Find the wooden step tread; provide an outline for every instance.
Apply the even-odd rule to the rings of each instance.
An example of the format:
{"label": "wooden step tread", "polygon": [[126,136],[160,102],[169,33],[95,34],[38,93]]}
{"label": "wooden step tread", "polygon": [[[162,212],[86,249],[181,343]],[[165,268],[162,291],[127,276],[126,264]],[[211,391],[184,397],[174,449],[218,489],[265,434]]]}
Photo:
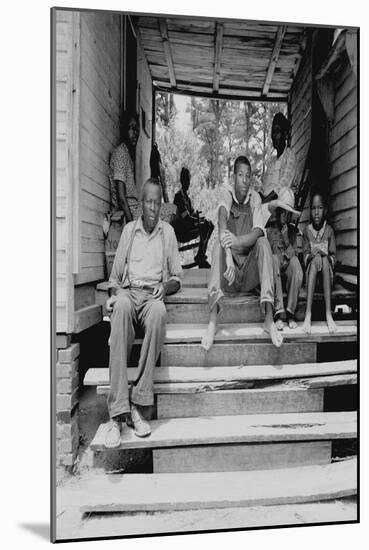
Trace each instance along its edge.
{"label": "wooden step tread", "polygon": [[[176,366],[162,367],[157,367],[154,372],[155,385],[183,384],[202,385],[220,383],[254,382],[256,380],[279,380],[312,378],[312,382],[315,377],[338,377],[348,375],[357,375],[357,360],[346,360],[348,361],[283,365],[232,366],[220,367],[180,367]],[[109,368],[90,368],[87,372],[84,379],[84,385],[95,386],[109,385]],[[138,368],[128,368],[128,379],[131,383],[137,379]]]}
{"label": "wooden step tread", "polygon": [[62,509],[58,508],[58,528],[61,534],[60,539],[80,539],[109,537],[127,535],[141,535],[188,532],[211,531],[219,531],[219,529],[240,529],[276,526],[353,522],[357,521],[357,505],[355,495],[343,499],[265,506],[214,508],[210,512],[206,508],[193,510],[149,512],[134,513],[104,514],[103,520],[101,514],[90,514],[82,519],[79,508],[72,501]]}
{"label": "wooden step tread", "polygon": [[[312,323],[310,334],[305,333],[302,329],[302,322],[297,328],[293,330],[286,326],[282,332],[285,342],[294,342],[294,341],[315,343],[330,342],[355,341],[357,338],[357,324],[354,320],[337,322],[337,332],[330,333],[325,322],[316,322]],[[232,324],[219,324],[216,333],[214,343],[243,342],[264,342],[271,345],[270,337],[265,331],[262,323]],[[207,324],[167,324],[166,329],[166,333],[165,344],[178,343],[200,343],[207,329]],[[141,343],[143,338],[136,338],[135,343]]]}
{"label": "wooden step tread", "polygon": [[[273,505],[284,505],[331,500],[355,495],[357,491],[357,462],[354,458],[342,462],[325,465],[306,466],[286,469],[264,471],[240,472],[142,474],[95,476],[77,483],[64,493],[63,498],[80,505],[81,512],[121,512],[186,510]],[[63,507],[63,502],[59,502],[59,507]]]}
{"label": "wooden step tread", "polygon": [[[208,293],[207,288],[193,286],[195,287],[184,287],[178,292],[172,295],[165,297],[165,302],[169,304],[183,304],[187,303],[208,304]],[[259,296],[255,293],[250,293],[244,296],[224,297],[224,304],[234,305],[238,303],[242,304],[253,303],[259,303]],[[356,299],[356,293],[348,290],[339,285],[332,292],[332,299],[335,303],[342,299],[343,302]],[[96,289],[99,291],[108,291],[108,282],[105,281],[97,284]],[[306,291],[303,287],[300,292],[299,301],[306,301]],[[316,293],[314,296],[314,300],[321,300],[325,297],[320,293]]]}
{"label": "wooden step tread", "polygon": [[[337,323],[337,331],[334,333],[330,333],[325,322],[312,322],[311,333],[307,335],[302,329],[302,322],[296,329],[292,330],[286,326],[282,332],[285,341],[318,342],[328,342],[355,341],[357,337],[357,326],[355,321],[341,321]],[[271,344],[270,336],[264,331],[263,324],[259,323],[252,323],[248,324],[223,324],[218,325],[214,343],[221,342],[256,341]],[[167,324],[165,344],[176,343],[200,343],[203,336],[207,329],[207,324]]]}
{"label": "wooden step tread", "polygon": [[[349,439],[356,438],[356,412],[341,412],[313,413],[258,414],[230,416],[222,416],[191,418],[177,418],[151,421],[152,434],[146,438],[138,438],[133,431],[124,425],[121,438],[120,449],[174,447],[179,446],[236,443],[316,440]],[[101,424],[91,444],[91,448],[95,450],[104,449],[105,434],[108,424]]]}

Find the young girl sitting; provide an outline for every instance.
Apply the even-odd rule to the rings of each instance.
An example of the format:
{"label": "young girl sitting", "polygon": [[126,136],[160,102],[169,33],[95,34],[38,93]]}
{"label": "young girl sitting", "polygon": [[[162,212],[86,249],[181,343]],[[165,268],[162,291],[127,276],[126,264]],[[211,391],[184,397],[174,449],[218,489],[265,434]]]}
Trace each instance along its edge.
{"label": "young girl sitting", "polygon": [[304,323],[302,328],[306,333],[311,333],[311,314],[313,297],[316,285],[317,277],[321,275],[325,302],[326,316],[327,325],[330,332],[335,332],[337,327],[332,317],[331,306],[331,290],[333,282],[333,274],[336,258],[336,247],[333,229],[326,223],[326,205],[323,197],[321,193],[315,192],[311,198],[311,222],[305,229],[303,235],[303,254],[304,264],[306,268],[307,294],[307,303]]}

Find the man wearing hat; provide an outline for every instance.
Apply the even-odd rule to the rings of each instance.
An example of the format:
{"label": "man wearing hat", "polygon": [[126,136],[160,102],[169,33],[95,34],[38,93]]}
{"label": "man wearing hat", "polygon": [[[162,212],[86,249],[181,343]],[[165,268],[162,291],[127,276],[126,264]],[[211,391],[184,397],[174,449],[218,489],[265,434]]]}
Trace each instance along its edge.
{"label": "man wearing hat", "polygon": [[294,204],[294,195],[291,189],[285,188],[279,194],[280,206],[276,209],[274,221],[270,223],[267,232],[268,239],[271,247],[273,258],[273,266],[275,285],[274,322],[278,330],[283,330],[283,322],[282,317],[285,312],[283,301],[283,286],[286,287],[287,295],[286,316],[289,328],[294,329],[298,327],[295,318],[295,313],[298,302],[299,293],[302,285],[303,277],[303,272],[297,256],[297,248],[296,244],[297,230],[295,226],[288,223],[288,206],[293,210]]}

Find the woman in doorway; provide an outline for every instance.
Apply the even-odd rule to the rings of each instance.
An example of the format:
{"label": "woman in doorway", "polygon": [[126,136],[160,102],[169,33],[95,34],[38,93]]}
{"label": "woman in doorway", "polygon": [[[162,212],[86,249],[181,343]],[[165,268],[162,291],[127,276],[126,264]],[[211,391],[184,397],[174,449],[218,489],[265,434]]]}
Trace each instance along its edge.
{"label": "woman in doorway", "polygon": [[295,195],[297,189],[296,174],[296,157],[292,150],[288,145],[288,140],[290,125],[286,117],[280,111],[273,117],[272,130],[271,134],[273,146],[276,150],[277,154],[268,166],[266,178],[263,189],[263,193],[260,194],[264,203],[277,198],[283,189],[291,189]]}
{"label": "woman in doorway", "polygon": [[121,142],[112,153],[110,164],[111,207],[111,221],[118,221],[124,216],[126,223],[138,218],[142,212],[135,180],[135,159],[136,147],[139,136],[139,119],[137,113],[124,112],[121,119]]}

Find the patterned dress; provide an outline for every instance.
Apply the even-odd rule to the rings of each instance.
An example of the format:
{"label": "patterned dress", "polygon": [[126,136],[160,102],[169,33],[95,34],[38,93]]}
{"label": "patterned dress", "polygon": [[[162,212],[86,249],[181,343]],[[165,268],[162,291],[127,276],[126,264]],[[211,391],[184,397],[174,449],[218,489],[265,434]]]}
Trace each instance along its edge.
{"label": "patterned dress", "polygon": [[264,194],[267,195],[273,191],[278,195],[283,188],[291,188],[294,193],[296,193],[297,184],[296,177],[296,157],[292,150],[287,146],[282,154],[279,158],[274,157],[267,168],[267,174],[264,186]]}
{"label": "patterned dress", "polygon": [[138,198],[138,192],[135,181],[134,164],[126,144],[123,142],[115,149],[111,157],[110,164],[110,178],[111,200],[111,207],[113,212],[122,209],[122,204],[120,206],[116,180],[124,182],[127,201],[133,217],[133,219],[137,219],[142,213],[142,208]]}
{"label": "patterned dress", "polygon": [[330,264],[331,284],[333,284],[334,269],[336,261],[336,246],[334,234],[332,227],[326,223],[326,220],[320,230],[314,229],[313,225],[309,224],[305,229],[303,233],[303,257],[307,275],[306,280],[308,280],[311,265],[314,255],[318,251],[322,251],[324,255],[327,255]]}

